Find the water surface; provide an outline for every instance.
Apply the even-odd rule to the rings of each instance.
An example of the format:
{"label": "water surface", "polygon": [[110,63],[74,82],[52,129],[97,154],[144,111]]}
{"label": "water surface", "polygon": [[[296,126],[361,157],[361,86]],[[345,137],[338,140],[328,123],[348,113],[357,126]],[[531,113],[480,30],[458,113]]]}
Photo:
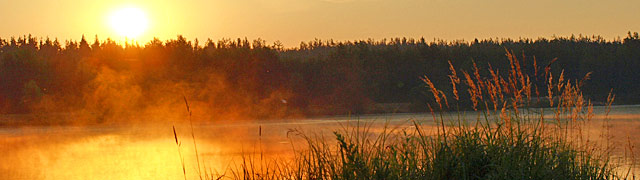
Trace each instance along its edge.
{"label": "water surface", "polygon": [[[106,125],[22,126],[0,126],[0,152],[3,158],[0,162],[0,179],[156,179],[183,179],[180,153],[185,159],[186,170],[189,179],[196,179],[197,172],[193,141],[189,124],[186,118],[175,123],[158,123]],[[194,133],[202,170],[205,168],[222,174],[224,169],[236,166],[242,159],[242,155],[269,158],[286,158],[291,156],[297,140],[291,130],[295,129],[309,133],[323,135],[329,139],[333,137],[330,132],[349,126],[369,123],[372,132],[378,130],[385,126],[397,129],[410,128],[413,120],[427,126],[434,124],[432,114],[392,114],[357,116],[342,116],[302,119],[270,120],[247,122],[214,122],[194,124]],[[626,147],[630,144],[635,146],[631,148],[637,155],[640,142],[640,106],[615,106],[608,117],[610,121],[606,124],[595,120],[586,131],[597,137],[604,128],[608,130],[614,146]],[[445,118],[457,119],[459,115],[474,120],[478,115],[472,112],[465,113],[444,113]],[[175,125],[181,148],[176,145],[172,128]],[[617,156],[623,156],[631,150],[617,150]],[[595,113],[603,114],[605,109],[596,106]],[[603,118],[597,115],[595,119]]]}

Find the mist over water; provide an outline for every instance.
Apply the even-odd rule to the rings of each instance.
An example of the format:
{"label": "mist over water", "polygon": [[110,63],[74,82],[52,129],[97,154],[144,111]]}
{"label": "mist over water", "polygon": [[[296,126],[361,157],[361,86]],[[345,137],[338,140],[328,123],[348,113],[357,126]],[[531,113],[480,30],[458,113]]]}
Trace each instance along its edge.
{"label": "mist over water", "polygon": [[[1,179],[148,179],[152,178],[169,179],[179,179],[183,177],[178,151],[172,132],[172,126],[164,123],[145,123],[132,125],[40,126],[16,128],[1,128],[0,133],[0,152],[7,156],[0,164]],[[289,134],[291,129],[329,134],[351,120],[347,117],[337,117],[333,118],[317,119],[241,122],[197,123],[194,130],[202,165],[221,172],[240,163],[243,155],[257,156],[261,154],[268,158],[290,158],[293,154],[292,146],[300,146],[294,134]],[[181,145],[181,150],[185,159],[189,179],[196,178],[195,158],[188,124],[184,118],[175,126]],[[392,119],[393,123],[402,126],[404,120]],[[366,121],[375,119],[382,121],[382,117],[368,117]],[[377,127],[381,126],[381,122],[375,122]]]}
{"label": "mist over water", "polygon": [[[185,159],[186,170],[189,179],[197,179],[197,169],[187,117],[180,117],[172,123],[165,123],[161,120],[153,120],[159,123],[117,124],[44,126],[0,127],[0,151],[4,159],[0,163],[0,179],[183,179],[180,159],[171,126],[175,126],[178,138],[181,144],[180,150]],[[207,122],[196,121],[201,117],[195,116],[194,132],[202,165],[223,174],[225,169],[237,167],[244,157],[258,157],[262,155],[265,159],[284,159],[293,157],[293,148],[302,149],[305,143],[290,130],[295,129],[310,134],[323,135],[331,142],[333,138],[332,132],[351,126],[370,127],[371,132],[377,132],[386,126],[393,129],[411,129],[412,121],[418,122],[424,126],[426,132],[433,132],[434,123],[431,114],[383,114],[363,116],[338,116],[319,118],[247,121],[229,121]],[[614,106],[609,116],[610,120],[606,127],[610,130],[612,146],[624,146],[628,143],[640,144],[640,135],[637,131],[640,126],[640,106]],[[586,129],[596,140],[603,128],[600,116],[596,116]],[[466,112],[462,118],[474,119],[478,116],[472,112]],[[445,119],[457,119],[458,113],[447,113]],[[621,156],[628,152],[621,150],[612,154]],[[596,107],[594,111],[598,114],[604,108]],[[638,152],[638,147],[634,146],[634,151]]]}

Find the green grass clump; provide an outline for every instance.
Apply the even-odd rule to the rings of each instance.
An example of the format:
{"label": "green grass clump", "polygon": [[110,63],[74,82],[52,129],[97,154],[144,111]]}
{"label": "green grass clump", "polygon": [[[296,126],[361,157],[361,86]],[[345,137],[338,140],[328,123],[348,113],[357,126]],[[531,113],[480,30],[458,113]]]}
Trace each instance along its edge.
{"label": "green grass clump", "polygon": [[429,136],[422,134],[420,126],[416,126],[411,133],[406,130],[398,132],[385,132],[376,136],[371,133],[365,133],[357,137],[347,133],[335,133],[338,147],[334,149],[320,142],[309,139],[310,151],[300,155],[300,167],[295,167],[302,175],[293,179],[610,179],[615,177],[612,169],[606,163],[588,156],[565,143],[545,138],[535,131],[511,129],[507,130],[504,126],[493,129],[485,128],[474,128],[462,129],[448,134],[446,139],[440,135]]}

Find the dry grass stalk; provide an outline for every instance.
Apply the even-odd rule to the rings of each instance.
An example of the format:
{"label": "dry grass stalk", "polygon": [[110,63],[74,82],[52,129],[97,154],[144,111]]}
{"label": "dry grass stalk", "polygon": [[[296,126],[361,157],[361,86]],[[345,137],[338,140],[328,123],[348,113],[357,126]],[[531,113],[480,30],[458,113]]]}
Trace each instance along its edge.
{"label": "dry grass stalk", "polygon": [[563,80],[564,82],[564,70],[562,70],[558,80],[557,86],[557,90],[560,91],[562,91],[562,89],[564,85]]}
{"label": "dry grass stalk", "polygon": [[452,92],[453,90],[454,97],[456,101],[459,101],[458,91],[457,90],[456,85],[460,83],[460,80],[458,76],[457,75],[456,71],[451,62],[452,61],[448,61],[449,64],[449,68],[451,72],[451,76],[450,74],[449,76],[452,86]]}
{"label": "dry grass stalk", "polygon": [[[489,71],[493,81],[493,85],[491,86],[495,87],[495,93],[493,94],[497,94],[499,97],[500,101],[503,101],[504,99],[503,92],[502,90],[500,78],[498,73],[494,71],[490,63],[489,65]],[[497,111],[497,108],[495,108],[493,109]],[[495,103],[493,104],[497,104],[497,102],[493,102]],[[496,100],[497,101],[497,97]]]}
{"label": "dry grass stalk", "polygon": [[611,93],[613,92],[613,89],[611,89],[608,95],[607,100],[606,107],[607,107],[606,109],[605,116],[609,116],[607,115],[609,114],[611,110],[611,106],[613,102],[615,99],[615,94]]}
{"label": "dry grass stalk", "polygon": [[501,120],[502,118],[505,125],[506,125],[508,129],[511,129],[511,121],[510,117],[507,113],[507,108],[506,104],[507,102],[505,101],[501,110]]}
{"label": "dry grass stalk", "polygon": [[487,90],[492,104],[493,106],[493,110],[496,111],[497,111],[497,106],[498,102],[497,97],[496,97],[498,93],[500,93],[497,89],[495,85],[488,80],[487,79],[486,86]]}
{"label": "dry grass stalk", "polygon": [[181,162],[184,178],[185,180],[187,179],[186,174],[186,169],[185,167],[184,158],[181,153],[181,144],[178,139],[177,136],[176,129],[175,131],[175,126],[172,126],[173,130],[174,137],[178,150],[179,155]]}
{"label": "dry grass stalk", "polygon": [[435,100],[438,104],[440,108],[440,110],[444,110],[443,109],[441,101],[441,96],[439,94],[440,91],[437,90],[431,80],[425,75],[422,79],[428,86],[430,89],[433,95]]}
{"label": "dry grass stalk", "polygon": [[[513,53],[508,53],[510,54],[509,58],[510,58],[514,65],[512,66],[512,70],[514,74],[514,78],[518,80],[519,80],[521,86],[525,86],[525,79],[523,74],[522,71],[520,63]],[[525,58],[523,56],[523,64],[524,62]],[[514,66],[515,68],[514,70],[513,68]]]}
{"label": "dry grass stalk", "polygon": [[483,100],[482,95],[482,90],[484,86],[483,83],[482,79],[479,73],[479,69],[478,69],[476,64],[475,61],[472,61],[474,70],[474,75],[476,79],[477,85],[476,84],[476,89],[477,91],[475,92],[477,97],[478,97],[479,101],[481,101]]}
{"label": "dry grass stalk", "polygon": [[478,89],[476,85],[471,77],[466,71],[462,71],[464,76],[465,76],[467,85],[469,86],[468,91],[469,94],[472,102],[473,104],[473,109],[476,110],[477,110],[478,101],[477,97],[477,93]]}
{"label": "dry grass stalk", "polygon": [[555,58],[551,60],[549,64],[545,67],[545,80],[547,77],[548,74],[549,76],[551,66],[556,60],[557,62],[557,58]]}
{"label": "dry grass stalk", "polygon": [[196,140],[193,127],[192,118],[192,112],[190,109],[189,103],[188,102],[186,96],[183,96],[183,97],[186,107],[189,117],[189,121],[190,125],[192,138],[194,147],[194,151],[196,159],[197,168],[199,177],[201,180],[203,179],[201,169],[199,158],[199,155],[197,147]]}
{"label": "dry grass stalk", "polygon": [[548,98],[550,107],[553,107],[553,93],[552,88],[553,88],[552,84],[553,76],[549,71],[548,74],[548,81],[547,85],[548,89]]}
{"label": "dry grass stalk", "polygon": [[446,96],[445,93],[439,90],[438,89],[439,93],[437,94],[441,95],[441,99],[444,100],[446,107],[449,108],[449,104]]}
{"label": "dry grass stalk", "polygon": [[593,72],[589,72],[582,78],[584,79],[581,79],[578,85],[578,87],[580,87],[584,86],[584,83],[588,80],[589,80],[592,73]]}

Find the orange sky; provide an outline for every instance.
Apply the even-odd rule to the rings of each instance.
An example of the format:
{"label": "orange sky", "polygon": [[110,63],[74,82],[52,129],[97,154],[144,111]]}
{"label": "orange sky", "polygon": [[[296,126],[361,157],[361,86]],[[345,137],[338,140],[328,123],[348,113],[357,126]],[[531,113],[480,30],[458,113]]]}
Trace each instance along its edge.
{"label": "orange sky", "polygon": [[163,40],[182,34],[189,39],[199,38],[200,40],[245,37],[252,39],[260,37],[270,42],[281,40],[286,47],[296,46],[302,41],[308,41],[316,38],[323,39],[348,40],[372,38],[376,39],[396,37],[424,37],[429,40],[436,38],[448,40],[499,37],[516,38],[523,37],[530,38],[560,36],[568,36],[572,34],[600,35],[610,40],[619,36],[624,37],[628,31],[640,31],[640,1],[636,0],[496,0],[164,0],[123,0],[101,1],[69,0],[31,0],[27,1],[3,0],[0,4],[0,38],[30,34],[40,37],[56,37],[60,39],[79,39],[83,33],[92,40],[94,35],[104,38],[122,39],[109,25],[108,15],[119,8],[130,6],[135,6],[146,12],[149,19],[149,27],[137,40],[143,44],[153,37],[157,37]]}

